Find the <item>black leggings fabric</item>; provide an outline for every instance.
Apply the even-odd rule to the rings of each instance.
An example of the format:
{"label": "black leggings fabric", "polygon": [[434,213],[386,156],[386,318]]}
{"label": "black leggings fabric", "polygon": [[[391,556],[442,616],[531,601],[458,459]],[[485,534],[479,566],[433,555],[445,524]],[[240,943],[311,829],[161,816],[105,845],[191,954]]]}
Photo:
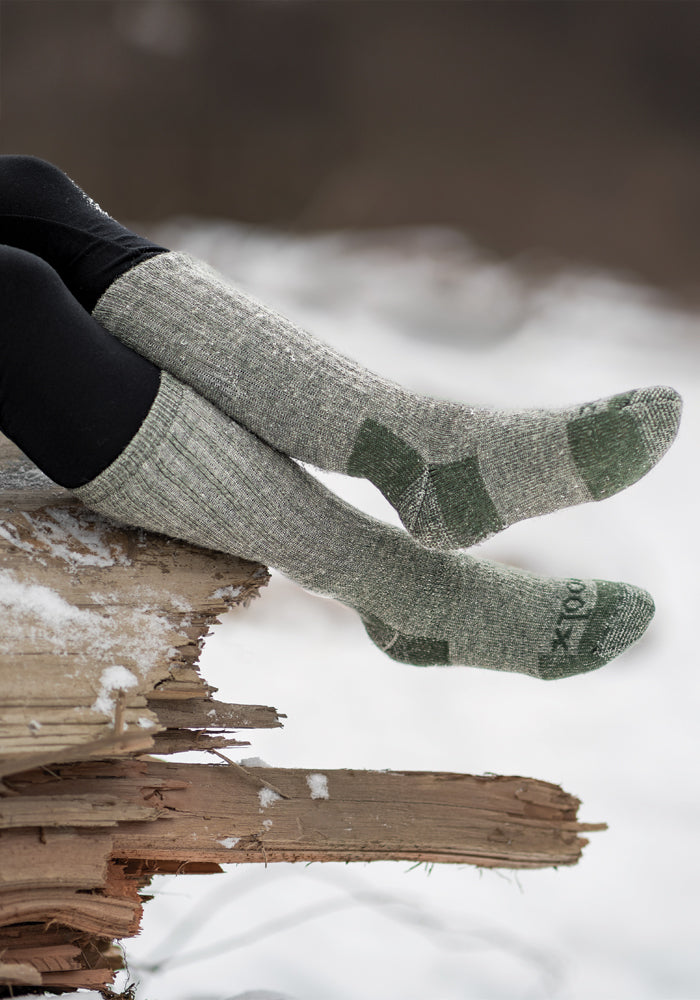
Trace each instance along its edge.
{"label": "black leggings fabric", "polygon": [[50,479],[67,488],[83,485],[98,475],[122,452],[142,423],[158,391],[160,373],[157,368],[106,332],[90,315],[101,294],[124,271],[147,258],[167,250],[127,230],[103,211],[56,166],[35,157],[2,155],[0,159],[0,428]]}
{"label": "black leggings fabric", "polygon": [[104,212],[59,168],[39,158],[21,155],[0,155],[0,243],[28,251],[40,257],[52,266],[77,300],[88,312],[92,312],[100,296],[116,277],[139,262],[168,250],[128,230]]}
{"label": "black leggings fabric", "polygon": [[57,273],[44,259],[20,249],[0,245],[0,428],[50,478],[66,488],[81,486],[95,477],[117,458],[140,427],[159,389],[160,370],[107,333],[76,300]]}

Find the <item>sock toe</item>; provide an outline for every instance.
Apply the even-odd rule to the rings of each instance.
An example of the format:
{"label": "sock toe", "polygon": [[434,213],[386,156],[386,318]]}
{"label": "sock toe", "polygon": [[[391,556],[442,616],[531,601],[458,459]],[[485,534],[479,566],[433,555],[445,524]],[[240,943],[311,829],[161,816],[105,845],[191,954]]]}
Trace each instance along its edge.
{"label": "sock toe", "polygon": [[594,500],[600,500],[615,494],[638,480],[650,470],[669,447],[677,432],[681,409],[681,398],[673,389],[666,387],[651,387],[617,395],[601,401],[583,406],[577,415],[567,423],[567,434],[572,457]]}
{"label": "sock toe", "polygon": [[608,623],[606,632],[599,641],[599,655],[602,663],[606,663],[618,656],[642,637],[656,612],[654,602],[650,594],[644,590],[628,584],[617,584],[620,594],[618,611]]}
{"label": "sock toe", "polygon": [[574,653],[560,654],[540,654],[537,675],[543,679],[558,679],[597,669],[618,656],[642,637],[655,613],[654,601],[646,591],[628,584],[596,580],[596,602],[578,642],[578,647]]}
{"label": "sock toe", "polygon": [[631,394],[630,406],[637,420],[651,464],[656,464],[669,448],[678,432],[682,410],[682,398],[672,387],[656,386],[650,388],[637,390]]}

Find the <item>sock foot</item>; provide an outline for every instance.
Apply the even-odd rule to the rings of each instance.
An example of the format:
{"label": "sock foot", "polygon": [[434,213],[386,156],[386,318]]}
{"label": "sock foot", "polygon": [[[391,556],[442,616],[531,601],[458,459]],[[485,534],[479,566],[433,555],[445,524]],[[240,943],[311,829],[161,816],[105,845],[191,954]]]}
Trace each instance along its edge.
{"label": "sock foot", "polygon": [[[432,636],[415,636],[403,633],[372,615],[362,615],[362,621],[369,637],[383,652],[396,661],[416,666],[439,666],[454,665],[477,666],[523,673],[546,680],[560,679],[595,670],[609,662],[635,643],[645,632],[654,614],[654,601],[647,592],[628,584],[597,581],[586,583],[576,580],[562,581],[565,587],[560,612],[534,630],[534,649],[515,657],[504,652],[502,662],[498,657],[499,649],[505,649],[502,636],[495,637],[492,656],[473,663],[462,643]],[[592,605],[588,599],[592,592],[594,596]]]}
{"label": "sock foot", "polygon": [[[607,498],[637,481],[655,465],[669,447],[678,431],[682,401],[673,388],[654,387],[632,391],[565,411],[466,411],[461,422],[471,425],[467,433],[460,425],[459,409],[452,404],[444,404],[445,420],[440,427],[441,407],[437,403],[422,419],[432,429],[429,436],[421,425],[407,423],[408,430],[400,434],[374,419],[365,419],[359,429],[347,464],[347,473],[372,480],[396,510],[405,528],[422,546],[443,550],[468,547],[516,522],[580,503]],[[451,452],[452,460],[432,461],[429,456],[437,450],[441,458]],[[453,441],[461,435],[470,438],[463,447]],[[411,443],[405,438],[424,435],[422,441]]]}

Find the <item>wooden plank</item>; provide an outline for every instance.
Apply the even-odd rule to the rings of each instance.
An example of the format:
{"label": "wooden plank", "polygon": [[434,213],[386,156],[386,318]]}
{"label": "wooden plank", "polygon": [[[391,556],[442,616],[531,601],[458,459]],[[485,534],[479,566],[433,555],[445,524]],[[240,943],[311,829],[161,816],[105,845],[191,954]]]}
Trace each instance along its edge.
{"label": "wooden plank", "polygon": [[168,728],[190,728],[200,726],[207,729],[273,728],[282,727],[281,718],[286,718],[270,706],[227,704],[212,699],[193,704],[184,704],[178,701],[154,700],[149,697],[149,703],[160,724]]}
{"label": "wooden plank", "polygon": [[164,810],[131,802],[125,802],[114,795],[85,795],[81,796],[54,796],[16,797],[0,799],[0,829],[28,827],[93,827],[116,826],[119,822],[130,821],[142,822],[157,819]]}

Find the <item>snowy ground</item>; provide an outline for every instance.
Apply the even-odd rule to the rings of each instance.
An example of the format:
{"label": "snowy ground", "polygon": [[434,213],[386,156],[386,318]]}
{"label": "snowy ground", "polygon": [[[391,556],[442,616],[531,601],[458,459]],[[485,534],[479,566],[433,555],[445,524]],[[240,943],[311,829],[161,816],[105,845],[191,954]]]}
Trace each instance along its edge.
{"label": "snowy ground", "polygon": [[[276,766],[436,769],[526,775],[554,781],[582,798],[581,819],[609,822],[609,831],[593,835],[579,867],[514,875],[447,866],[409,871],[407,864],[232,867],[224,876],[158,879],[141,937],[126,948],[141,1000],[252,998],[321,1000],[694,1000],[700,997],[697,836],[700,826],[698,708],[700,683],[694,646],[698,607],[697,451],[700,392],[700,323],[643,290],[608,276],[572,274],[526,281],[515,267],[489,263],[457,235],[437,230],[300,238],[230,226],[182,222],[158,231],[157,238],[206,258],[240,285],[375,370],[431,395],[500,406],[568,404],[647,384],[670,383],[684,394],[686,407],[679,440],[657,469],[628,491],[610,500],[515,526],[480,548],[482,554],[547,574],[628,580],[651,590],[657,602],[656,622],[639,646],[599,672],[553,683],[471,669],[418,669],[394,663],[373,648],[354,614],[276,577],[260,601],[229,617],[206,644],[202,670],[223,700],[273,704],[289,716],[283,730],[257,734],[250,751]],[[373,487],[330,475],[330,486],[371,513],[393,520],[392,512]]]}

